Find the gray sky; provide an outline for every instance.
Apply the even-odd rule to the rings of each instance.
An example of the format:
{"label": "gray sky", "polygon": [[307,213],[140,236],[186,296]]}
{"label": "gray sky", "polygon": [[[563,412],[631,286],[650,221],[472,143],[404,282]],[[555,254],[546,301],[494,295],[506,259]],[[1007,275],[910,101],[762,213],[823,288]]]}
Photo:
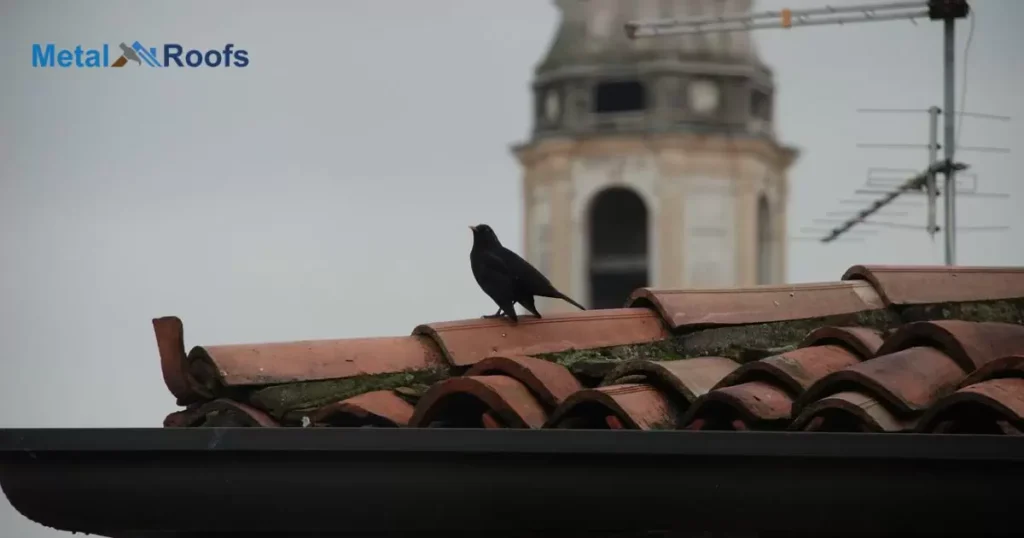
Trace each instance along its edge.
{"label": "gray sky", "polygon": [[[520,170],[507,147],[529,135],[529,80],[556,27],[556,10],[550,0],[392,0],[276,2],[265,1],[75,2],[4,0],[0,5],[0,289],[0,427],[157,426],[175,404],[162,382],[150,318],[174,314],[184,319],[186,345],[408,334],[417,323],[476,317],[494,309],[470,276],[468,223],[489,222],[506,243],[520,249]],[[901,22],[760,31],[755,37],[764,58],[775,70],[778,89],[777,116],[781,137],[805,152],[791,173],[790,236],[829,210],[857,208],[837,203],[862,185],[869,167],[923,168],[926,150],[865,150],[857,142],[926,143],[927,116],[857,114],[858,107],[920,108],[941,104],[941,23]],[[974,0],[977,19],[968,65],[967,110],[1013,116],[1011,123],[966,119],[961,145],[1011,147],[1012,154],[964,153],[984,190],[1011,193],[1010,200],[959,199],[960,225],[1010,225],[1009,233],[960,233],[958,263],[966,265],[1024,265],[1024,212],[1012,210],[1024,199],[1024,128],[1023,1]],[[174,42],[207,48],[230,42],[249,51],[251,63],[246,69],[152,70],[47,70],[31,68],[31,43],[50,41],[68,46],[137,40],[152,44]],[[791,282],[834,280],[856,263],[942,263],[941,235],[932,245],[924,231],[886,231],[862,243],[791,242],[788,277]],[[24,519],[0,500],[0,535],[31,538],[61,535]],[[758,0],[755,10],[826,5],[820,0]],[[891,220],[924,225],[923,206]],[[958,28],[957,59],[961,62],[969,22]]]}

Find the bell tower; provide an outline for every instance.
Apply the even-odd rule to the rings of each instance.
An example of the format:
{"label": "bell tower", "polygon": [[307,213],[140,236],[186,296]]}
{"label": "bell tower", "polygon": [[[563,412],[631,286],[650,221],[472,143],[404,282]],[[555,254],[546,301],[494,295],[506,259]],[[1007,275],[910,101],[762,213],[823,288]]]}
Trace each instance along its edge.
{"label": "bell tower", "polygon": [[[524,171],[524,256],[565,292],[590,308],[620,308],[634,288],[648,286],[682,288],[745,286],[785,281],[787,172],[798,153],[775,140],[773,116],[774,85],[771,70],[761,62],[748,33],[696,34],[629,40],[622,27],[629,20],[732,14],[750,11],[752,0],[555,0],[562,20],[549,50],[536,69],[533,82],[533,129],[529,140],[512,148]],[[537,306],[547,311],[565,311],[562,302],[545,300]]]}

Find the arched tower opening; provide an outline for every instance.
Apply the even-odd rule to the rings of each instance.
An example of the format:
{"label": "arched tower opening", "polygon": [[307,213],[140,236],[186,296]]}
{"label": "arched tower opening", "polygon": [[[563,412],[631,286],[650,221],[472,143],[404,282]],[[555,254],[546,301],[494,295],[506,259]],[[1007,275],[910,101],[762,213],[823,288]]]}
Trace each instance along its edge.
{"label": "arched tower opening", "polygon": [[768,284],[773,283],[774,239],[774,233],[769,203],[766,196],[762,194],[759,198],[757,206],[757,284]]}
{"label": "arched tower opening", "polygon": [[648,286],[649,277],[648,226],[648,208],[639,195],[631,189],[623,187],[612,187],[600,191],[592,200],[589,215],[588,229],[589,233],[589,249],[588,271],[590,308],[620,308],[635,289]]}

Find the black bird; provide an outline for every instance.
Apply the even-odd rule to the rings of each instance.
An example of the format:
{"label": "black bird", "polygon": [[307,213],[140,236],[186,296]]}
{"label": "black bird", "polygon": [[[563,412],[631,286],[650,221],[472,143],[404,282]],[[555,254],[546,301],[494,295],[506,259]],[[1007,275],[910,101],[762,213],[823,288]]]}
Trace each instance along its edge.
{"label": "black bird", "polygon": [[538,318],[542,317],[535,307],[534,297],[538,296],[563,299],[582,310],[586,310],[583,306],[556,289],[544,275],[516,253],[506,248],[501,244],[494,231],[486,223],[470,227],[473,233],[474,240],[470,255],[471,266],[475,279],[483,291],[500,307],[495,314],[482,316],[485,318],[508,317],[514,322],[519,321],[513,305],[518,302]]}

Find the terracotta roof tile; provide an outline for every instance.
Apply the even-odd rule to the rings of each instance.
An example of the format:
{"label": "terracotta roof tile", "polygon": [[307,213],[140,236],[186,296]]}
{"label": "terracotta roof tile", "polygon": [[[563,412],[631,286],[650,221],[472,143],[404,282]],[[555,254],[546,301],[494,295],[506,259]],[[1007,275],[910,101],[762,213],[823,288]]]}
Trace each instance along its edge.
{"label": "terracotta roof tile", "polygon": [[647,384],[631,383],[606,386],[593,389],[584,389],[574,394],[555,411],[545,427],[552,428],[572,428],[651,429],[674,429],[678,426],[681,413],[679,409],[667,394]]}
{"label": "terracotta roof tile", "polygon": [[825,326],[814,330],[801,342],[800,347],[818,346],[832,344],[844,347],[864,360],[873,357],[884,342],[884,338],[880,331],[869,328],[859,327],[843,327]]}
{"label": "terracotta roof tile", "polygon": [[912,430],[918,421],[916,417],[899,418],[873,398],[859,392],[846,391],[833,394],[815,402],[793,421],[789,429],[794,430],[819,431],[899,432]]}
{"label": "terracotta roof tile", "polygon": [[721,429],[744,430],[752,429],[765,430],[784,428],[789,422],[793,400],[785,390],[774,384],[758,381],[751,381],[710,391],[693,406],[690,412],[683,422],[687,424],[689,429],[702,430]]}
{"label": "terracotta roof tile", "polygon": [[200,404],[196,404],[184,410],[169,414],[164,421],[164,427],[226,426],[237,427],[274,427],[279,426],[278,422],[263,412],[248,405],[228,399],[218,399]]}
{"label": "terracotta roof tile", "polygon": [[527,428],[540,428],[547,418],[547,412],[539,400],[532,394],[527,386],[512,377],[501,375],[481,376],[464,376],[452,378],[435,384],[418,403],[409,425],[415,427],[443,426],[448,427],[482,427],[483,414],[487,413],[492,422],[496,420],[504,427]]}
{"label": "terracotta roof tile", "polygon": [[709,391],[726,376],[738,368],[739,364],[730,359],[722,357],[700,357],[691,359],[663,361],[636,360],[627,362],[612,372],[604,381],[604,385],[620,384],[628,377],[643,377],[647,383],[662,385],[689,404]]}
{"label": "terracotta roof tile", "polygon": [[322,406],[307,415],[311,426],[376,426],[399,427],[408,426],[414,411],[414,406],[393,391],[387,390],[382,390],[361,394],[351,398]]}
{"label": "terracotta roof tile", "polygon": [[575,392],[582,388],[580,383],[566,367],[545,360],[524,356],[497,356],[487,358],[477,363],[465,372],[465,376],[490,375],[505,375],[513,378],[527,386],[535,397],[547,407],[554,408]]}
{"label": "terracotta roof tile", "polygon": [[160,358],[163,377],[166,385],[170,391],[177,399],[178,405],[184,405],[202,400],[204,395],[194,389],[189,379],[184,358],[186,354],[183,337],[183,324],[179,318],[172,316],[152,319]]}
{"label": "terracotta roof tile", "polygon": [[759,380],[769,380],[793,395],[797,395],[808,389],[816,382],[829,374],[840,371],[855,365],[865,358],[852,352],[845,347],[829,344],[810,346],[745,364],[721,380],[717,385],[724,387]]}
{"label": "terracotta roof tile", "polygon": [[558,352],[574,349],[585,349],[646,343],[668,338],[668,333],[657,315],[644,309],[605,309],[552,315],[539,319],[530,316],[522,317],[520,324],[514,325],[495,319],[478,319],[427,324],[416,327],[413,334],[430,336],[437,342],[450,362],[457,366],[470,366],[491,355],[532,355]]}
{"label": "terracotta roof tile", "polygon": [[851,268],[843,275],[842,280],[849,281],[863,280],[871,283],[887,304],[898,305],[978,301],[1014,298],[1024,298],[1024,268],[1014,267],[967,267],[858,265]]}
{"label": "terracotta roof tile", "polygon": [[631,307],[654,307],[674,330],[711,326],[736,325],[805,319],[855,313],[884,308],[884,304],[871,284],[864,282],[832,282],[759,287],[740,289],[658,290],[643,288],[634,292],[627,303]]}
{"label": "terracotta roof tile", "polygon": [[1006,426],[1012,426],[1017,434],[1024,426],[1024,378],[997,378],[970,385],[960,389],[932,409],[921,421],[923,431],[937,431],[950,432],[958,430],[976,433],[989,433],[996,427],[1006,433]]}
{"label": "terracotta roof tile", "polygon": [[628,308],[555,314],[539,320],[526,316],[517,327],[500,320],[468,320],[420,325],[411,336],[225,346],[196,346],[186,356],[180,320],[172,317],[153,320],[166,384],[187,408],[166,417],[165,426],[342,426],[524,428],[694,429],[915,432],[984,432],[1017,435],[1024,431],[1024,268],[903,268],[860,266],[849,269],[843,282],[733,290],[637,290]]}
{"label": "terracotta roof tile", "polygon": [[1018,354],[1014,355],[1009,355],[990,361],[983,366],[972,373],[961,383],[961,387],[970,385],[991,379],[1010,377],[1024,377],[1024,354]]}
{"label": "terracotta roof tile", "polygon": [[971,372],[993,360],[1018,351],[1022,351],[1020,343],[1024,335],[1024,326],[1005,323],[992,322],[976,323],[959,320],[941,320],[928,322],[915,322],[903,326],[892,335],[879,350],[878,354],[892,353],[901,349],[923,343],[941,349],[967,371]]}
{"label": "terracotta roof tile", "polygon": [[442,355],[431,340],[416,336],[264,343],[236,345],[196,346],[186,355],[181,320],[175,317],[164,317],[153,320],[166,385],[182,404],[222,395],[233,387],[259,386],[425,370],[446,367]]}
{"label": "terracotta roof tile", "polygon": [[807,405],[834,393],[852,390],[866,394],[886,403],[904,413],[908,414],[925,410],[940,398],[952,392],[966,374],[953,359],[937,349],[922,346],[913,347],[853,365],[825,376],[805,391],[795,402],[794,408],[798,413]]}

